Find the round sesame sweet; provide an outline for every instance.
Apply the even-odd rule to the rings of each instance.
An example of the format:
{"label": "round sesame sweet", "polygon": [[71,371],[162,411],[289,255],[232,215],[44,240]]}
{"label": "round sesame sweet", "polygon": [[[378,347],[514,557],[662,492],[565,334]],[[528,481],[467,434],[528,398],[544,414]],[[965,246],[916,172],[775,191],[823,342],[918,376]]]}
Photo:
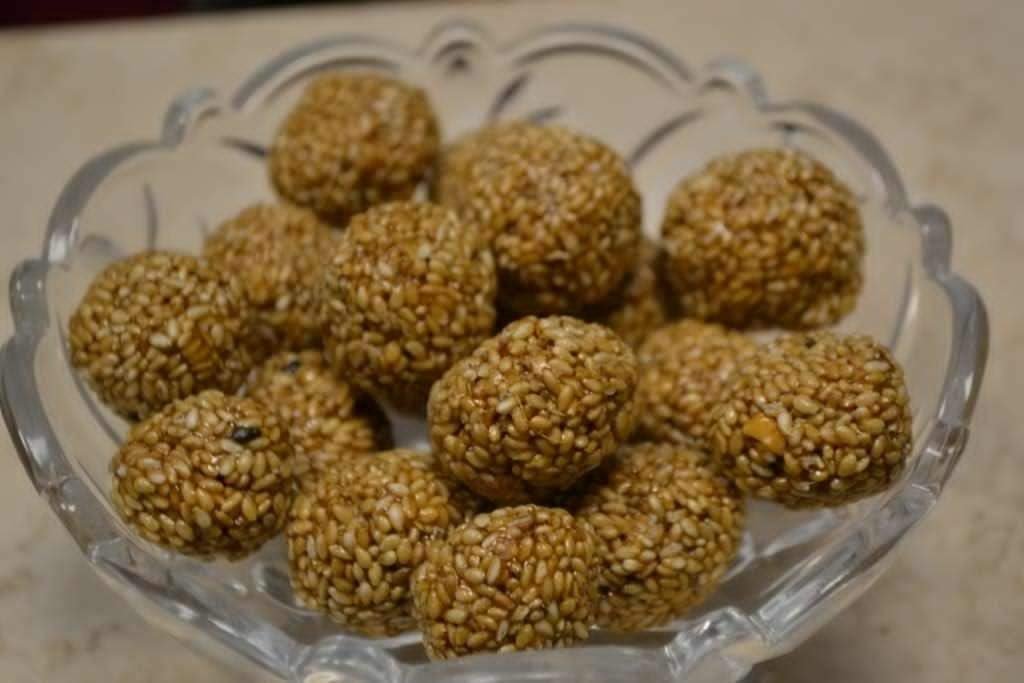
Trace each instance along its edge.
{"label": "round sesame sweet", "polygon": [[397,202],[376,207],[352,219],[325,271],[322,301],[326,355],[338,374],[407,411],[422,410],[432,383],[492,333],[495,320],[494,296],[497,287],[492,256],[487,247],[467,237],[467,228],[450,209],[427,203]]}
{"label": "round sesame sweet", "polygon": [[670,314],[656,269],[657,249],[653,244],[645,240],[642,244],[637,268],[617,292],[610,298],[609,303],[598,308],[585,317],[604,325],[617,334],[633,348],[637,348],[652,332],[665,324],[670,318]]}
{"label": "round sesame sweet", "polygon": [[348,461],[346,467],[326,470],[309,490],[300,493],[293,504],[286,530],[292,587],[299,602],[309,608],[325,612],[335,621],[365,636],[389,636],[414,628],[409,590],[411,572],[425,559],[427,542],[440,537],[479,507],[477,500],[438,472],[430,455],[402,449],[361,456]]}
{"label": "round sesame sweet", "polygon": [[640,370],[636,396],[637,404],[637,435],[639,439],[706,447],[708,421],[713,410],[723,399],[723,393],[729,374],[756,349],[756,344],[744,334],[717,325],[686,319],[662,328],[651,334],[638,350],[637,355]]}
{"label": "round sesame sweet", "polygon": [[636,264],[641,237],[642,203],[624,161],[608,147],[593,139],[561,127],[511,122],[484,129],[464,141],[442,157],[438,195],[441,201],[454,207],[467,223],[478,226],[493,248],[499,276],[499,305],[519,313],[569,313],[603,301],[618,288]]}
{"label": "round sesame sweet", "polygon": [[744,502],[738,490],[708,466],[705,454],[678,445],[650,443],[624,447],[582,487],[583,493],[571,506],[577,518],[589,524],[595,532],[597,540],[599,602],[597,612],[597,625],[620,632],[636,631],[665,624],[678,617],[711,594],[730,565],[739,548],[744,520]]}
{"label": "round sesame sweet", "polygon": [[278,192],[289,201],[311,209],[333,224],[344,225],[350,217],[382,202],[408,199],[431,172],[439,149],[439,127],[430,103],[422,90],[384,76],[370,74],[330,73],[313,80],[276,134],[269,155],[270,177]]}
{"label": "round sesame sweet", "polygon": [[902,370],[886,349],[866,335],[845,336],[825,331],[787,336],[766,345],[735,371],[726,390],[728,399],[714,411],[709,436],[712,452],[721,468],[746,493],[795,508],[839,505],[882,491],[899,478],[912,447],[912,429],[909,399]]}
{"label": "round sesame sweet", "polygon": [[328,368],[321,352],[313,350],[297,352],[282,352],[268,359],[248,380],[246,394],[275,410],[289,428],[293,448],[295,452],[293,473],[300,486],[306,488],[326,470],[359,455],[388,448],[392,443],[391,430],[386,416],[372,399],[358,392],[350,385],[339,380]]}
{"label": "round sesame sweet", "polygon": [[324,255],[332,245],[331,230],[310,211],[283,204],[256,204],[245,209],[219,226],[206,240],[202,254],[218,269],[238,275],[253,314],[253,323],[247,339],[258,355],[265,356],[277,348],[304,349],[318,345],[320,334],[315,289],[319,283]]}
{"label": "round sesame sweet", "polygon": [[120,260],[106,267],[93,281],[70,320],[68,332],[72,364],[82,370],[99,397],[121,415],[132,420],[144,418],[173,401],[207,388],[233,392],[244,380],[252,361],[242,341],[249,313],[238,279],[214,269],[209,263],[189,255],[152,250]]}
{"label": "round sesame sweet", "polygon": [[174,402],[134,427],[110,464],[113,479],[111,498],[121,517],[146,539],[185,554],[206,557],[221,555],[234,559],[255,551],[282,528],[292,499],[292,451],[287,430],[274,413],[258,402],[209,390]]}
{"label": "round sesame sweet", "polygon": [[564,646],[587,639],[595,614],[596,590],[596,558],[594,533],[564,510],[527,505],[500,509],[477,516],[452,530],[446,539],[429,545],[425,562],[413,575],[411,590],[426,652],[431,659],[440,660],[482,652],[508,652]]}
{"label": "round sesame sweet", "polygon": [[854,308],[862,283],[864,240],[862,221],[855,196],[827,167],[799,151],[776,149],[758,149],[716,159],[698,173],[683,180],[669,197],[662,229],[667,280],[674,289],[684,315],[742,328],[755,327],[813,328],[835,323]]}
{"label": "round sesame sweet", "polygon": [[456,365],[433,386],[428,407],[429,436],[442,465],[471,490],[495,503],[512,504],[542,499],[568,487],[599,464],[630,436],[634,423],[634,394],[637,376],[635,358],[627,345],[607,328],[568,317],[556,316],[544,318],[528,317],[515,321]]}

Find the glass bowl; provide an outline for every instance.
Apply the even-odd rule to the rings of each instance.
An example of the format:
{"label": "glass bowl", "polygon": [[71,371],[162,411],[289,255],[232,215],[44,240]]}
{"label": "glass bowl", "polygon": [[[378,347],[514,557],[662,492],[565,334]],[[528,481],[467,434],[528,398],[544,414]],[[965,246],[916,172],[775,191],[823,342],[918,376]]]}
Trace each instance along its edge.
{"label": "glass bowl", "polygon": [[[729,60],[693,71],[669,50],[615,27],[577,24],[544,27],[512,42],[501,44],[470,23],[437,25],[414,49],[371,36],[347,35],[310,42],[269,61],[227,97],[205,88],[189,90],[170,105],[158,140],[125,144],[89,160],[67,183],[51,215],[40,258],[23,262],[12,275],[10,293],[16,331],[3,350],[2,405],[4,418],[27,472],[100,576],[147,617],[177,638],[249,667],[295,681],[511,681],[734,680],[754,664],[792,649],[866,590],[887,566],[896,545],[931,508],[963,451],[987,352],[987,317],[976,290],[950,270],[951,235],[947,219],[938,207],[910,205],[898,172],[873,136],[848,117],[815,104],[771,101],[753,69]],[[713,600],[669,626],[627,637],[595,632],[588,644],[574,648],[428,663],[415,633],[386,640],[368,640],[342,632],[326,618],[297,606],[291,595],[281,539],[241,563],[203,563],[163,551],[130,533],[108,504],[108,462],[127,426],[94,399],[70,367],[65,336],[68,317],[96,273],[111,260],[152,247],[197,251],[206,230],[248,203],[273,196],[264,169],[265,149],[277,125],[309,78],[326,69],[377,70],[424,86],[438,111],[448,139],[489,120],[516,118],[562,122],[606,140],[629,160],[645,198],[646,230],[654,237],[666,195],[677,180],[719,154],[758,145],[799,147],[828,164],[854,190],[863,211],[868,241],[866,286],[858,307],[840,327],[870,333],[890,345],[904,367],[913,403],[915,450],[904,477],[890,492],[832,511],[794,512],[754,502],[740,557]],[[407,418],[398,427],[402,443],[422,444],[423,426]]]}

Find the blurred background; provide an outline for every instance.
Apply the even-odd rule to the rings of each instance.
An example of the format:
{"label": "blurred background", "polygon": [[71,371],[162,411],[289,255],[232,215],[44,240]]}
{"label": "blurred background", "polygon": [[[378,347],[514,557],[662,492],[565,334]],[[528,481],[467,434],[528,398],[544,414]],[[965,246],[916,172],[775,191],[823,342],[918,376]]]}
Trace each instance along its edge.
{"label": "blurred background", "polygon": [[[101,2],[84,2],[80,0],[7,0],[0,3],[0,26],[39,25],[55,23],[80,22],[150,17],[180,13],[292,5],[297,4],[294,0],[105,0]],[[370,0],[332,0],[333,4],[352,4]],[[328,4],[322,0],[307,0],[301,4]]]}

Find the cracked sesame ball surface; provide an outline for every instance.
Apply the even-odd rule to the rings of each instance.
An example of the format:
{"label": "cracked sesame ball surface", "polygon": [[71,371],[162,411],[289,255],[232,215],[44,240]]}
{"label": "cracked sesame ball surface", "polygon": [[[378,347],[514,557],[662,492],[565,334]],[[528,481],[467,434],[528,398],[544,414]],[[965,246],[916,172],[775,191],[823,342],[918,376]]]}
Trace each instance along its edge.
{"label": "cracked sesame ball surface", "polygon": [[635,631],[662,625],[681,616],[712,593],[730,565],[740,545],[744,520],[744,501],[735,486],[709,468],[706,455],[679,445],[646,443],[624,447],[582,486],[582,495],[569,506],[578,518],[593,527],[597,541],[599,602],[597,612],[597,625],[617,631]]}
{"label": "cracked sesame ball surface", "polygon": [[320,280],[324,256],[333,244],[330,229],[308,210],[283,204],[257,204],[248,207],[219,226],[205,241],[202,255],[219,270],[237,274],[253,314],[253,324],[248,339],[256,355],[265,357],[275,350],[311,348],[318,345],[320,336],[318,309],[315,292]]}
{"label": "cracked sesame ball surface", "polygon": [[684,179],[669,197],[662,228],[665,274],[676,295],[684,315],[740,328],[756,327],[813,328],[835,323],[854,308],[863,280],[864,231],[855,196],[827,167],[799,151],[776,149],[757,149],[716,159],[699,172]]}
{"label": "cracked sesame ball surface", "polygon": [[368,391],[378,394],[399,408],[412,412],[422,410],[431,385],[452,365],[492,334],[495,320],[494,300],[496,284],[493,260],[487,247],[469,237],[468,229],[450,209],[427,203],[401,202],[381,205],[355,217],[341,238],[325,272],[322,293],[325,353],[336,372]]}
{"label": "cracked sesame ball surface", "polygon": [[515,321],[452,368],[433,386],[428,407],[430,439],[442,465],[471,490],[496,503],[511,504],[538,500],[565,489],[607,457],[631,434],[634,422],[634,395],[637,373],[633,352],[609,329],[562,315],[544,318],[528,317]]}
{"label": "cracked sesame ball surface", "polygon": [[424,564],[414,573],[411,588],[417,617],[428,656],[436,661],[481,652],[508,652],[565,646],[588,638],[595,611],[595,541],[592,531],[564,510],[527,505],[500,509],[476,516],[451,531],[446,539],[430,544]]}
{"label": "cracked sesame ball surface", "polygon": [[421,89],[380,75],[351,73],[329,73],[313,80],[276,134],[269,155],[270,177],[275,188],[287,200],[313,210],[329,222],[342,226],[354,215],[382,202],[408,199],[431,172],[439,149],[439,126],[427,97]]}
{"label": "cracked sesame ball surface", "polygon": [[606,300],[635,268],[641,237],[642,204],[625,162],[612,150],[596,140],[558,126],[512,123],[488,127],[461,141],[442,157],[437,196],[444,203],[453,206],[467,223],[479,226],[484,239],[490,239],[499,273],[499,305],[521,314],[570,313]]}
{"label": "cracked sesame ball surface", "polygon": [[709,437],[712,452],[723,472],[748,494],[796,508],[840,505],[880,492],[897,481],[912,450],[911,412],[903,372],[888,350],[867,336],[815,332],[785,336],[761,348],[755,355],[736,370],[726,390],[727,398],[714,412]]}
{"label": "cracked sesame ball surface", "polygon": [[640,255],[636,269],[607,303],[588,313],[585,317],[606,326],[621,337],[630,347],[637,348],[655,330],[664,325],[672,316],[666,301],[666,295],[658,276],[656,266],[658,251],[653,244],[645,240],[641,246]]}
{"label": "cracked sesame ball surface", "polygon": [[345,467],[329,469],[316,479],[313,487],[297,495],[286,529],[291,581],[297,600],[306,607],[325,612],[335,621],[361,634],[376,637],[392,635],[414,628],[409,590],[411,572],[426,558],[426,543],[441,536],[479,508],[479,500],[438,472],[431,455],[401,449],[359,456],[347,462]]}
{"label": "cracked sesame ball surface", "polygon": [[288,432],[275,413],[256,401],[209,390],[174,402],[135,426],[111,462],[112,482],[111,500],[121,517],[145,539],[188,555],[241,557],[255,551],[282,528],[293,493],[292,452]]}
{"label": "cracked sesame ball surface", "polygon": [[640,370],[637,391],[637,435],[639,439],[706,447],[708,424],[711,413],[724,397],[723,393],[729,374],[756,349],[756,344],[744,334],[713,324],[687,319],[664,327],[652,333],[636,352]]}
{"label": "cracked sesame ball surface", "polygon": [[128,420],[143,419],[173,401],[207,388],[233,392],[244,380],[252,361],[242,342],[249,313],[239,281],[229,274],[219,272],[206,261],[189,255],[151,250],[111,263],[95,277],[69,321],[68,333],[72,364],[83,372],[100,399]]}
{"label": "cracked sesame ball surface", "polygon": [[372,399],[336,377],[327,366],[321,352],[313,350],[297,352],[282,352],[268,359],[249,379],[245,394],[275,410],[288,426],[295,454],[293,470],[297,483],[307,489],[322,472],[359,455],[388,448],[392,444],[391,430],[386,416]]}

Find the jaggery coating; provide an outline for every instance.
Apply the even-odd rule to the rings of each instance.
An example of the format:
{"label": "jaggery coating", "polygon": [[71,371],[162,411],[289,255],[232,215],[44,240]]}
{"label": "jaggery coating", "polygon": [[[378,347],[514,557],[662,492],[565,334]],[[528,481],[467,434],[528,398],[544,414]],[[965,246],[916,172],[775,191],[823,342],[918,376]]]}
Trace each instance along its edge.
{"label": "jaggery coating", "polygon": [[297,601],[308,608],[323,611],[340,624],[360,634],[377,637],[393,635],[414,628],[409,589],[411,573],[425,560],[427,542],[440,537],[479,508],[479,501],[438,472],[430,454],[402,449],[359,456],[321,474],[311,489],[297,494],[286,529],[291,582]]}
{"label": "jaggery coating", "polygon": [[292,450],[287,429],[273,411],[251,399],[229,396],[213,389],[174,402],[134,426],[111,462],[112,482],[111,498],[120,516],[138,533],[148,540],[187,555],[239,558],[258,549],[283,527],[293,495]]}
{"label": "jaggery coating", "polygon": [[467,236],[469,230],[450,209],[427,203],[399,202],[378,206],[352,219],[324,273],[322,300],[326,355],[337,373],[405,410],[422,410],[431,385],[455,362],[466,355],[494,331],[496,281],[492,256],[486,246]]}
{"label": "jaggery coating", "polygon": [[788,149],[757,149],[716,159],[699,172],[684,179],[669,197],[662,229],[665,273],[684,315],[721,323],[735,328],[774,327],[804,329],[833,324],[854,308],[863,280],[864,231],[856,197],[827,167],[801,152]]}
{"label": "jaggery coating", "polygon": [[333,244],[330,228],[308,210],[284,204],[254,204],[220,225],[205,241],[203,255],[218,269],[236,274],[240,280],[254,318],[246,339],[254,350],[253,355],[265,357],[282,348],[299,350],[318,346],[320,330],[316,291],[320,281],[324,259]]}
{"label": "jaggery coating", "polygon": [[865,335],[846,336],[824,331],[785,336],[763,347],[735,370],[726,390],[726,400],[713,412],[709,438],[712,452],[723,472],[748,494],[795,508],[839,505],[883,491],[900,477],[912,447],[912,429],[909,399],[902,370],[887,349]]}
{"label": "jaggery coating", "polygon": [[589,312],[585,317],[606,326],[621,337],[625,342],[635,349],[653,332],[664,325],[671,317],[666,293],[658,276],[657,269],[658,249],[646,240],[642,243],[637,267],[607,303]]}
{"label": "jaggery coating", "polygon": [[321,352],[314,350],[297,352],[286,351],[273,356],[254,372],[247,383],[246,394],[275,410],[288,426],[294,451],[293,473],[300,486],[306,488],[325,471],[359,455],[389,448],[392,443],[391,429],[386,416],[373,399],[341,380],[328,368]]}
{"label": "jaggery coating", "polygon": [[252,363],[249,352],[242,342],[249,316],[248,307],[239,281],[229,273],[218,271],[207,262],[189,255],[162,251],[148,251],[112,263],[96,276],[69,321],[68,333],[72,364],[83,371],[88,381],[102,401],[128,420],[142,419],[174,401],[205,389],[218,389],[231,393],[241,385]]}
{"label": "jaggery coating", "polygon": [[646,443],[624,447],[603,467],[588,478],[581,495],[570,507],[578,519],[586,522],[594,529],[597,539],[599,603],[597,613],[598,625],[615,631],[628,632],[664,625],[704,600],[715,590],[736,554],[740,544],[744,520],[744,504],[740,493],[732,484],[709,467],[706,454],[679,445]]}
{"label": "jaggery coating", "polygon": [[427,179],[435,163],[439,147],[439,126],[426,94],[420,89],[385,76],[362,73],[330,73],[318,77],[309,84],[296,105],[277,132],[269,154],[270,177],[275,188],[287,200],[313,210],[327,221],[343,227],[352,216],[383,202],[410,199],[419,184]]}
{"label": "jaggery coating", "polygon": [[605,301],[636,267],[641,236],[642,204],[625,162],[612,150],[597,140],[558,126],[517,122],[495,125],[470,136],[442,157],[437,195],[440,201],[454,207],[466,222],[478,226],[484,238],[491,241],[499,274],[499,305],[521,314],[572,313]]}
{"label": "jaggery coating", "polygon": [[756,344],[743,333],[689,318],[662,328],[652,333],[636,352],[640,370],[637,391],[637,439],[682,444],[706,449],[710,415],[723,399],[723,392],[731,372],[755,350]]}
{"label": "jaggery coating", "polygon": [[426,560],[413,576],[411,592],[427,655],[435,661],[482,652],[508,652],[564,646],[585,640],[594,621],[596,601],[595,540],[592,531],[564,510],[529,505],[499,509],[476,516],[450,532],[447,539],[429,545]]}
{"label": "jaggery coating", "polygon": [[515,321],[452,368],[434,385],[427,410],[431,442],[442,464],[453,476],[478,494],[496,503],[511,504],[540,500],[568,487],[601,462],[632,434],[637,370],[633,353],[625,343],[605,327],[562,316],[528,317]]}

